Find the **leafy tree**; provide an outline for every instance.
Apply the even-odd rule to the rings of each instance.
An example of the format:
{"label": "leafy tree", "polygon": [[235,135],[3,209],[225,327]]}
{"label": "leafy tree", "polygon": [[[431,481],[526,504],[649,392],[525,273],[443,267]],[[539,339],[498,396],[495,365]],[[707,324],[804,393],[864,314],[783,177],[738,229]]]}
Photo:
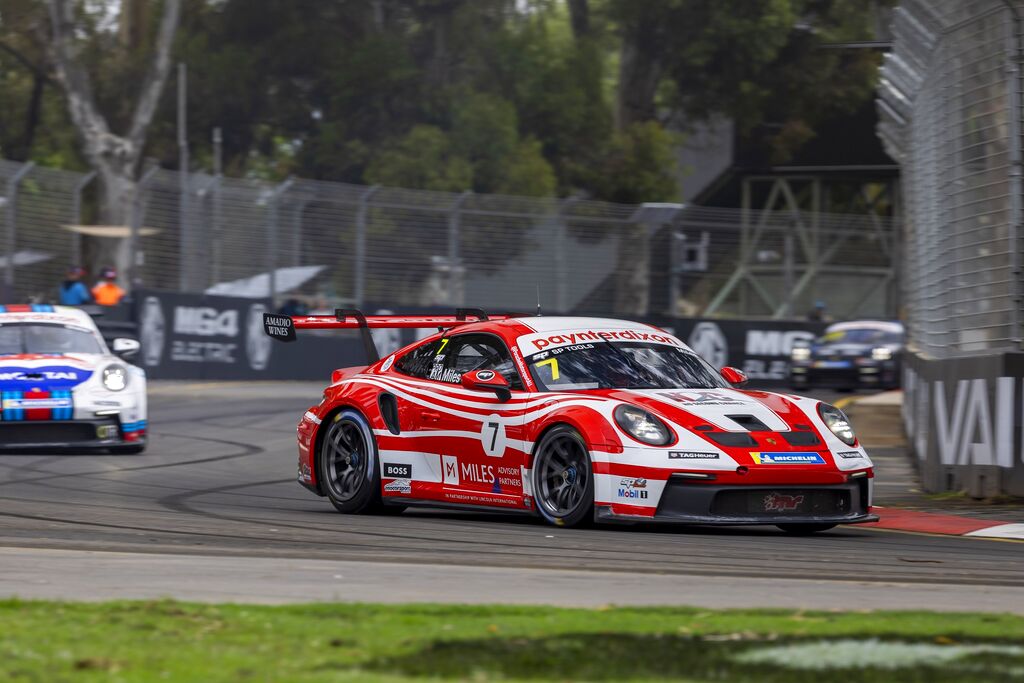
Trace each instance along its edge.
{"label": "leafy tree", "polygon": [[[164,0],[161,18],[152,42],[142,37],[149,35],[146,9],[142,0],[125,0],[121,6],[121,27],[116,39],[102,27],[106,18],[101,14],[90,14],[90,5],[79,5],[68,0],[47,0],[51,27],[51,43],[58,80],[64,92],[70,117],[82,143],[83,156],[97,172],[102,189],[100,219],[108,224],[128,225],[137,188],[136,177],[145,146],[147,131],[155,113],[170,67],[170,51],[179,18],[180,0]],[[106,77],[133,75],[132,81],[141,83],[137,97],[132,100],[124,97],[123,82],[107,80],[94,81],[86,67],[109,49],[118,57],[110,62]],[[120,250],[118,261],[123,271],[128,271],[127,250]],[[144,53],[153,53],[149,60],[136,59]],[[114,133],[114,126],[127,132],[122,134]]]}
{"label": "leafy tree", "polygon": [[455,192],[463,191],[471,187],[473,170],[469,161],[455,151],[448,135],[435,126],[417,125],[404,137],[387,147],[371,162],[365,174],[369,183],[389,186]]}

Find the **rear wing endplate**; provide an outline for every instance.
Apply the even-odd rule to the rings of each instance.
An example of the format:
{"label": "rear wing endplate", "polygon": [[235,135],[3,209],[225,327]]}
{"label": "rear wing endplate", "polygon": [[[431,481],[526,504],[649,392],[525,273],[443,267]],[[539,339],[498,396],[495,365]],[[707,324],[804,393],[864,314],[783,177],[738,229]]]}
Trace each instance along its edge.
{"label": "rear wing endplate", "polygon": [[368,316],[356,309],[337,309],[333,315],[290,316],[270,313],[263,313],[264,330],[267,335],[276,340],[286,342],[296,341],[296,329],[359,329],[370,364],[380,360],[370,329],[422,329],[437,328],[441,330],[475,322],[506,319],[513,316],[506,315],[489,317],[483,310],[474,308],[458,308],[454,315],[378,315]]}

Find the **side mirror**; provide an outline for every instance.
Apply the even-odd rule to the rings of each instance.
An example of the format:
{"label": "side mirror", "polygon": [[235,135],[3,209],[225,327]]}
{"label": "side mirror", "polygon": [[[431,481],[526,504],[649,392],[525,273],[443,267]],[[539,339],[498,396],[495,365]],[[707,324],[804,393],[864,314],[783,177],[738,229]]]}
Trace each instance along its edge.
{"label": "side mirror", "polygon": [[748,379],[747,375],[739,369],[730,366],[726,366],[721,369],[720,373],[723,378],[732,385],[738,387],[742,387],[747,383]]}
{"label": "side mirror", "polygon": [[112,352],[119,357],[126,360],[137,356],[141,348],[140,342],[134,339],[126,338],[115,338],[112,343]]}
{"label": "side mirror", "polygon": [[464,388],[477,391],[493,391],[496,395],[499,401],[506,402],[511,399],[511,390],[508,381],[501,375],[491,370],[483,369],[463,373],[461,379],[461,384]]}

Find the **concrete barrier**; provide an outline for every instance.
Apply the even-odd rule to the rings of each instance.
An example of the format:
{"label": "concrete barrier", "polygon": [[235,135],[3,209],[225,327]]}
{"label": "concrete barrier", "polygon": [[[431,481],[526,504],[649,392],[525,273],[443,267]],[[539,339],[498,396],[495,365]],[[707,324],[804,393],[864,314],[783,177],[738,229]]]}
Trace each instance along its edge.
{"label": "concrete barrier", "polygon": [[1021,439],[1024,420],[1024,353],[994,353],[990,355],[935,360],[907,351],[904,365],[904,400],[903,415],[909,444],[920,465],[922,484],[928,492],[962,491],[979,498],[1004,494],[1024,496],[1024,446]]}

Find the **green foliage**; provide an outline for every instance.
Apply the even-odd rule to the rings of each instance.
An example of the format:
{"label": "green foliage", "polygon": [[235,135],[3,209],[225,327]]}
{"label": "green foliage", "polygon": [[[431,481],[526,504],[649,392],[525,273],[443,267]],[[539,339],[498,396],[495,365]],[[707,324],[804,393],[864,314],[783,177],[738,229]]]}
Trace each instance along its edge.
{"label": "green foliage", "polygon": [[[1008,683],[1019,678],[1024,619],[1014,615],[922,612],[812,612],[785,610],[704,610],[684,607],[576,609],[528,606],[319,604],[282,606],[193,604],[168,601],[146,602],[79,603],[0,600],[0,677],[5,681],[266,681],[445,681],[449,680],[732,681],[807,683],[828,680],[874,683],[879,681]],[[943,657],[893,665],[893,656],[914,648]],[[789,645],[823,651],[815,660],[781,659]],[[841,660],[842,648],[852,646],[859,656],[841,666],[826,666],[822,660]]]}
{"label": "green foliage", "polygon": [[554,170],[543,156],[541,142],[532,138],[520,142],[505,160],[502,178],[495,188],[496,192],[503,194],[542,197],[554,196],[557,184]]}
{"label": "green foliage", "polygon": [[[878,56],[873,51],[822,50],[823,42],[871,38],[872,20],[868,3],[828,0],[588,0],[585,24],[572,23],[567,0],[381,0],[377,2],[325,2],[321,0],[262,0],[255,12],[251,0],[185,0],[174,57],[189,64],[189,136],[195,162],[210,167],[210,131],[223,128],[226,173],[281,180],[287,174],[352,182],[399,183],[419,188],[521,193],[542,196],[579,194],[608,200],[657,201],[676,195],[674,146],[680,140],[667,132],[720,113],[735,118],[743,135],[763,140],[774,161],[786,159],[813,137],[823,119],[856,109],[871,96]],[[47,17],[43,0],[0,0],[0,154],[81,167],[76,138],[54,82],[46,48]],[[99,102],[115,130],[124,128],[159,15],[146,0],[127,0],[116,6],[130,13],[132,31],[112,28],[99,11],[80,13],[84,52]],[[149,135],[147,153],[171,168],[177,163],[173,75]],[[43,95],[32,96],[41,78]],[[623,102],[635,105],[624,117]]]}
{"label": "green foliage", "polygon": [[678,192],[678,179],[676,173],[676,149],[681,142],[681,136],[667,131],[658,122],[648,121],[632,124],[623,131],[613,136],[602,165],[592,170],[591,182],[598,188],[598,193],[612,201],[627,203],[638,203],[646,201],[675,199]]}
{"label": "green foliage", "polygon": [[417,125],[404,137],[388,146],[377,155],[367,168],[366,177],[369,183],[399,187],[456,192],[468,189],[472,184],[473,168],[469,161],[456,153],[447,134],[435,126]]}

